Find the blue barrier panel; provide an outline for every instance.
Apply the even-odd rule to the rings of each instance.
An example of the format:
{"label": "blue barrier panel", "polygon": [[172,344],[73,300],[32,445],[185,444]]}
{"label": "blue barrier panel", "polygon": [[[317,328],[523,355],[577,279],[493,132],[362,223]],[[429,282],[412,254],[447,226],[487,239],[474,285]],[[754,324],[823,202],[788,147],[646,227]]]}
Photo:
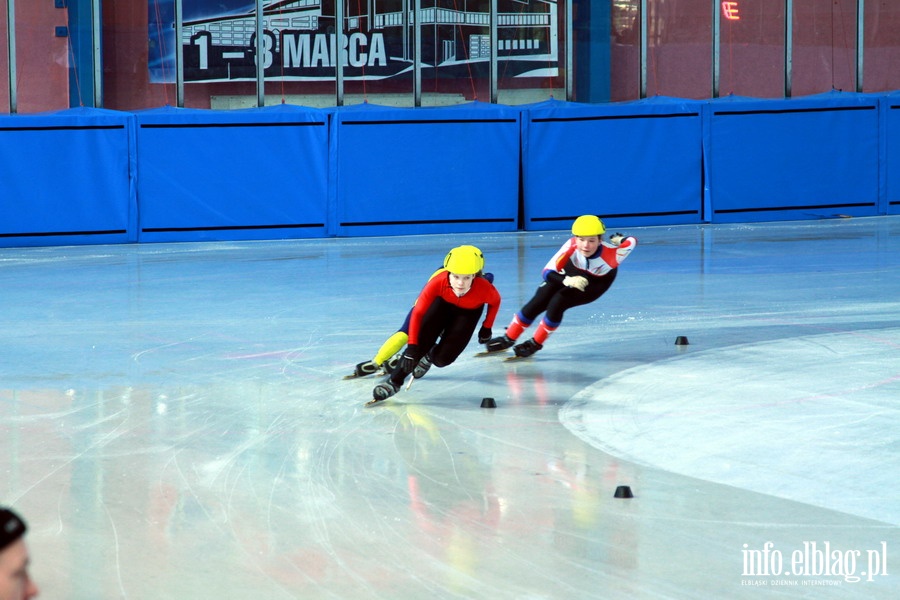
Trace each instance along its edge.
{"label": "blue barrier panel", "polygon": [[228,111],[164,108],[137,113],[139,228],[140,241],[187,241],[321,237],[326,236],[328,152],[328,132],[327,113],[318,109],[280,105],[271,107]]}
{"label": "blue barrier panel", "polygon": [[883,139],[881,154],[884,158],[883,162],[884,172],[882,214],[900,215],[900,93],[895,92],[882,97],[883,133]]}
{"label": "blue barrier panel", "polygon": [[878,169],[879,149],[878,96],[832,92],[803,98],[780,100],[762,100],[734,97],[712,100],[707,106],[708,124],[704,138],[708,173],[708,204],[711,222],[738,222],[824,218],[844,216],[866,216],[878,214]]}
{"label": "blue barrier panel", "polygon": [[529,230],[566,229],[574,218],[582,214],[595,214],[602,217],[608,226],[697,223],[701,221],[702,195],[701,184],[702,168],[701,158],[702,102],[661,97],[641,101],[606,105],[581,104],[551,101],[531,106],[523,113],[523,175],[525,228]]}
{"label": "blue barrier panel", "polygon": [[103,109],[79,108],[44,114],[0,117],[0,246],[28,246],[122,243],[136,241],[135,200],[133,181],[134,132],[132,115]]}
{"label": "blue barrier panel", "polygon": [[434,108],[396,108],[362,105],[336,109],[334,115],[332,157],[334,189],[332,234],[344,236],[360,236],[468,232],[512,231],[517,229],[519,161],[519,110],[507,107],[474,102],[457,106]]}

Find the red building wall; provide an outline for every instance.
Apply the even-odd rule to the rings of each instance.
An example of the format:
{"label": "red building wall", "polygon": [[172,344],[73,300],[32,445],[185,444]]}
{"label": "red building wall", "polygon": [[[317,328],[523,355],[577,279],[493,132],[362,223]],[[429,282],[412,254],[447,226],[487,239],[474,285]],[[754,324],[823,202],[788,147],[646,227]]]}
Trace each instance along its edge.
{"label": "red building wall", "polygon": [[[65,9],[57,9],[53,0],[30,0],[16,2],[16,83],[17,113],[28,113],[67,108],[69,104],[69,68],[68,37],[57,37],[56,27],[67,27],[67,13]],[[5,0],[0,1],[0,79],[3,83],[0,92],[0,111],[8,112],[10,108],[10,92],[8,84],[9,64],[7,29],[7,5]]]}
{"label": "red building wall", "polygon": [[[650,0],[648,13],[649,49],[647,65],[647,94],[702,99],[712,96],[712,17],[708,0]],[[856,0],[794,0],[792,96],[802,96],[837,89],[852,91],[856,89]],[[740,20],[722,20],[719,94],[777,98],[784,93],[784,0],[737,0]],[[68,10],[57,8],[52,0],[16,1],[17,83],[18,113],[29,113],[68,108],[71,97],[87,97],[92,90],[69,90],[71,57],[67,37],[56,37],[56,28],[67,26]],[[150,84],[148,68],[149,47],[160,40],[149,39],[148,14],[157,0],[118,0],[103,3],[103,106],[110,109],[132,110],[176,104],[175,84]],[[863,92],[878,92],[900,88],[900,3],[866,2]],[[610,99],[614,101],[637,99],[640,95],[639,30],[639,0],[614,0],[611,39],[590,42],[611,45]],[[208,108],[212,96],[241,96],[255,99],[256,87],[254,82],[193,83],[185,86],[185,106]],[[266,83],[266,98],[295,94],[318,94],[326,99],[334,97],[333,85],[272,81]],[[0,81],[7,82],[6,0],[0,0]],[[346,94],[393,90],[381,83],[348,82]],[[0,111],[9,110],[9,91],[7,85],[0,85]],[[474,97],[486,100],[482,83]],[[459,91],[450,83],[444,91]]]}

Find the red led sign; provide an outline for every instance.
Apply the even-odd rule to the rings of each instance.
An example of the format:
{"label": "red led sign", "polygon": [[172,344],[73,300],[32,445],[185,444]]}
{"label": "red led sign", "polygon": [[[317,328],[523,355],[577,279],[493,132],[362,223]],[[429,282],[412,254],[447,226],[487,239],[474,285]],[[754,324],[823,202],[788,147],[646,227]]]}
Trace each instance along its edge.
{"label": "red led sign", "polygon": [[724,18],[728,20],[740,20],[738,2],[736,1],[723,1],[721,4]]}

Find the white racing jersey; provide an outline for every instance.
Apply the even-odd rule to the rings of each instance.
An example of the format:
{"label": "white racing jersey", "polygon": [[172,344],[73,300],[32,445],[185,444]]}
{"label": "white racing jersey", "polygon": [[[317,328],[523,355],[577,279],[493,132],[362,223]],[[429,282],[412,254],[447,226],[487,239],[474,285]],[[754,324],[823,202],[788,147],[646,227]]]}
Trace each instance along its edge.
{"label": "white racing jersey", "polygon": [[577,251],[575,236],[566,241],[545,266],[543,272],[545,280],[548,272],[563,273],[570,275],[576,274],[570,267],[587,273],[592,276],[601,277],[609,273],[625,260],[637,244],[636,238],[629,236],[624,238],[618,246],[602,240],[594,256],[588,257]]}

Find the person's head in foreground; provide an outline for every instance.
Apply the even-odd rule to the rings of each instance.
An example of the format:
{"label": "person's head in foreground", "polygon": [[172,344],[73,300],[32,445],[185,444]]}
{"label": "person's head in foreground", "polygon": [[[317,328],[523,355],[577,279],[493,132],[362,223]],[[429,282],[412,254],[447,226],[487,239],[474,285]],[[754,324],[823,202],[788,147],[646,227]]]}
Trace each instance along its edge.
{"label": "person's head in foreground", "polygon": [[0,600],[26,600],[37,596],[39,591],[29,574],[28,569],[30,561],[28,550],[24,537],[27,527],[23,520],[12,510],[0,507]]}

